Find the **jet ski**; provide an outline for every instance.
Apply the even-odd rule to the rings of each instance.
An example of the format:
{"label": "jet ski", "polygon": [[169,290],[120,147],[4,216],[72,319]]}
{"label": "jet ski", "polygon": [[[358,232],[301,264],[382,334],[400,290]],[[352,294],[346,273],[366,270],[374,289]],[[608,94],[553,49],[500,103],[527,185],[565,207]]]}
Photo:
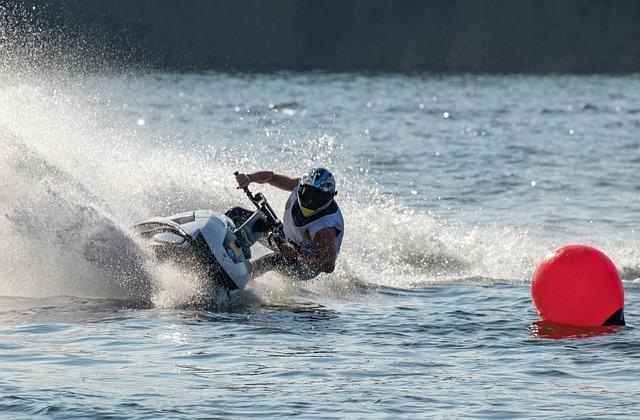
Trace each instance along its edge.
{"label": "jet ski", "polygon": [[285,241],[282,224],[262,193],[252,194],[248,188],[244,188],[246,194],[256,209],[247,220],[238,227],[230,217],[211,210],[196,210],[165,217],[155,217],[136,225],[132,228],[148,242],[158,260],[170,262],[203,275],[209,283],[210,288],[222,287],[228,291],[242,290],[251,278],[251,247],[259,241],[272,248]]}

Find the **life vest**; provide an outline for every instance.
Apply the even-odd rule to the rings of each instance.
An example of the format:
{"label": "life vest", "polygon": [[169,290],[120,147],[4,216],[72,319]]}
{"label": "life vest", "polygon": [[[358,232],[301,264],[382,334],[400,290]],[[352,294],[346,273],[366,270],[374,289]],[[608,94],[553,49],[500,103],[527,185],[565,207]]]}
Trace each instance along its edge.
{"label": "life vest", "polygon": [[297,196],[298,186],[292,192],[286,203],[283,221],[283,228],[286,239],[291,241],[304,250],[312,249],[314,235],[320,230],[327,227],[332,227],[336,229],[336,237],[335,242],[337,254],[340,250],[344,232],[344,222],[342,214],[335,200],[325,209],[308,217],[303,216],[297,201]]}

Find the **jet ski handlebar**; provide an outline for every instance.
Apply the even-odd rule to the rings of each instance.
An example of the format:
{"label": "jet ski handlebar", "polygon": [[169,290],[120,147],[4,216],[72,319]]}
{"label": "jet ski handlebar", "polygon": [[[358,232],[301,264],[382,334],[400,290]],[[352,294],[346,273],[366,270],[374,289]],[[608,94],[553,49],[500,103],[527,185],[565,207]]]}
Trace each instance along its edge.
{"label": "jet ski handlebar", "polygon": [[[252,203],[258,208],[260,208],[258,197],[253,195],[249,189],[248,186],[246,186],[242,188]],[[240,172],[236,171],[234,173],[235,176],[238,176]],[[257,194],[260,195],[262,194]]]}
{"label": "jet ski handlebar", "polygon": [[[242,188],[249,199],[256,207],[260,211],[269,219],[271,226],[271,235],[276,243],[284,242],[283,225],[271,207],[262,193],[257,193],[254,195],[247,186]],[[234,175],[239,175],[239,171],[235,171]]]}

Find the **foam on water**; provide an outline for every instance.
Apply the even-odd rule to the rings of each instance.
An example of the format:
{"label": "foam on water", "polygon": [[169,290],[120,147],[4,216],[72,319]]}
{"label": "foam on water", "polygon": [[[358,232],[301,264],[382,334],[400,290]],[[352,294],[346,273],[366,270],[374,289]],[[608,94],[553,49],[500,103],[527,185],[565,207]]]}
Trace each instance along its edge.
{"label": "foam on water", "polygon": [[[157,138],[115,117],[112,108],[101,98],[109,94],[96,89],[96,80],[87,75],[63,80],[42,77],[2,83],[0,114],[3,192],[1,228],[7,239],[2,242],[2,277],[10,280],[3,285],[2,295],[44,295],[59,294],[121,297],[140,277],[151,276],[156,286],[155,304],[164,307],[184,304],[189,298],[184,288],[198,295],[198,283],[171,269],[145,268],[144,256],[128,229],[132,224],[154,215],[165,215],[193,208],[211,208],[221,211],[233,205],[243,204],[243,195],[234,189],[231,173],[239,167],[269,167],[269,158],[255,151],[242,153],[213,145],[187,148],[174,145],[171,138]],[[337,271],[328,278],[308,285],[313,288],[351,287],[349,281],[405,288],[418,283],[476,277],[523,279],[537,251],[532,251],[526,233],[503,231],[496,233],[481,229],[466,230],[446,223],[416,209],[410,209],[378,193],[376,185],[348,168],[334,167],[340,188],[339,199],[347,221],[347,238]],[[329,164],[337,148],[335,138],[306,138],[276,165],[297,174],[313,163]],[[266,192],[277,208],[281,208],[287,195],[268,187],[255,187]],[[89,92],[82,91],[85,83],[90,86]]]}

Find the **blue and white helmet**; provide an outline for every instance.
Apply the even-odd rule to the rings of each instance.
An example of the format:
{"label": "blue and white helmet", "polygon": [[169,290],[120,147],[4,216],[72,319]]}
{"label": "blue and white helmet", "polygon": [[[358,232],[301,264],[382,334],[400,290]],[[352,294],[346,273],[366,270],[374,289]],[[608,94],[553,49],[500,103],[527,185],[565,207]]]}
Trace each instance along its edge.
{"label": "blue and white helmet", "polygon": [[336,194],[335,187],[335,180],[332,174],[326,168],[312,168],[307,175],[302,177],[298,186],[297,195],[298,204],[304,216],[308,217],[328,207]]}
{"label": "blue and white helmet", "polygon": [[307,174],[302,177],[300,182],[300,186],[306,185],[314,187],[326,193],[334,194],[335,190],[335,180],[333,176],[330,171],[325,168],[318,167],[316,168],[312,168]]}

